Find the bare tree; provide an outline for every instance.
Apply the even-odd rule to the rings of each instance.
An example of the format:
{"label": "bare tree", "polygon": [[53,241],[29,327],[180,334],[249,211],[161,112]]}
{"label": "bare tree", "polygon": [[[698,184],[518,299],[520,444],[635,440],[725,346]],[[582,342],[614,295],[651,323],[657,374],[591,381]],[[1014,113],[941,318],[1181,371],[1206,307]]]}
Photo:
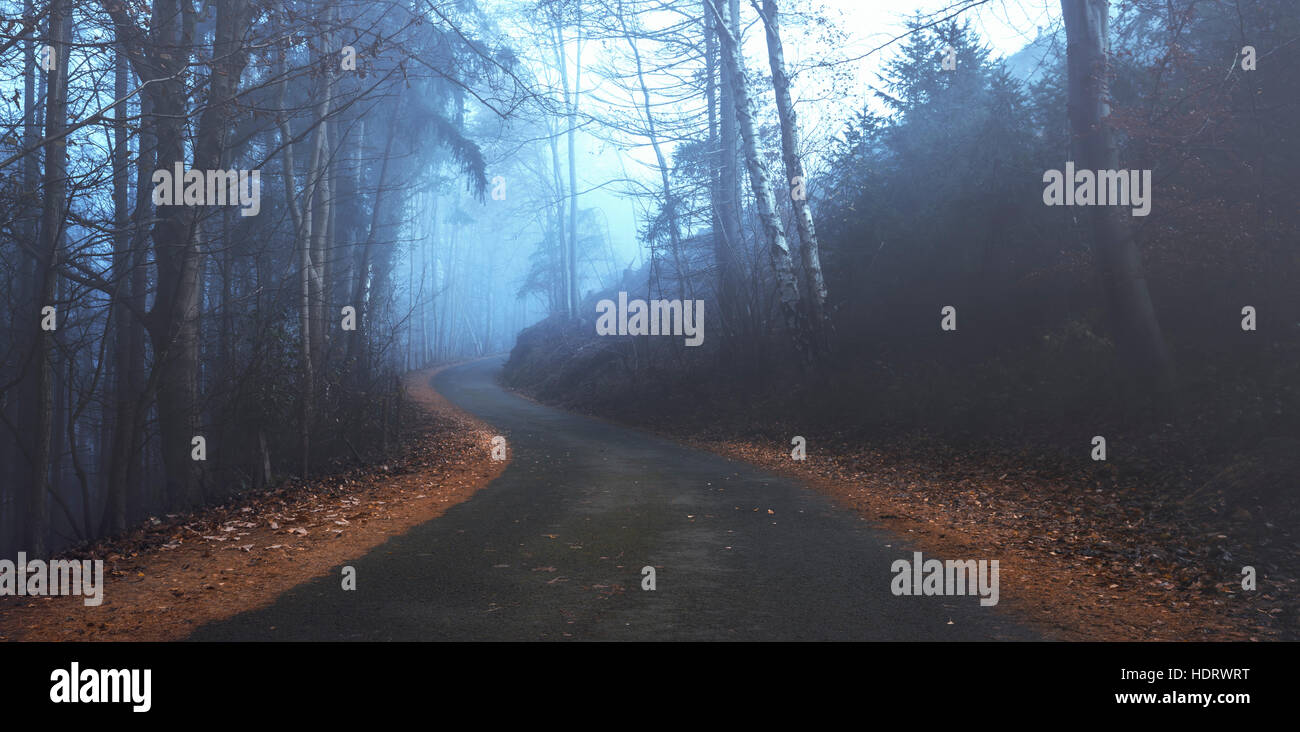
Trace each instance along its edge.
{"label": "bare tree", "polygon": [[[56,295],[67,188],[67,160],[65,130],[67,123],[69,44],[71,33],[71,0],[53,0],[48,18],[49,46],[53,68],[48,68],[44,155],[43,198],[37,249],[42,260],[38,262],[39,302],[45,307],[55,307],[54,299]],[[45,556],[49,520],[50,466],[53,423],[53,333],[40,322],[35,322],[36,396],[38,401],[32,487],[28,505],[28,546],[34,556]],[[56,327],[59,311],[53,313]]]}
{"label": "bare tree", "polygon": [[717,25],[723,63],[723,75],[732,90],[735,100],[735,113],[743,145],[745,159],[770,262],[776,278],[778,296],[783,319],[797,349],[806,356],[808,352],[805,335],[800,322],[800,295],[792,258],[789,251],[783,224],[777,212],[773,195],[771,176],[759,155],[752,102],[745,77],[743,59],[738,39],[722,20],[722,16],[710,0],[710,8],[719,21]]}
{"label": "bare tree", "polygon": [[825,330],[827,326],[824,308],[827,290],[821,268],[818,242],[812,214],[804,191],[807,183],[802,162],[798,152],[799,130],[790,91],[790,80],[785,67],[784,53],[779,24],[779,13],[776,0],[763,0],[760,15],[764,21],[769,60],[781,133],[782,155],[788,181],[791,187],[791,195],[800,243],[800,254],[804,282],[803,303],[806,308],[814,341],[819,349],[824,347]]}

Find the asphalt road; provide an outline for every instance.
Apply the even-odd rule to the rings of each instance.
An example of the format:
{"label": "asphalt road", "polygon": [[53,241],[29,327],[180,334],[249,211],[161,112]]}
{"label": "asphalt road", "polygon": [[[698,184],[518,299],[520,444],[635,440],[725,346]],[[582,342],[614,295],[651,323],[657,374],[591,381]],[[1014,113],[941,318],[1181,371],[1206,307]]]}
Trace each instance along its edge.
{"label": "asphalt road", "polygon": [[[683,447],[648,434],[536,404],[504,391],[495,381],[503,361],[494,357],[442,371],[433,385],[453,402],[497,428],[507,439],[513,461],[501,477],[463,503],[348,563],[356,569],[357,590],[343,591],[339,571],[292,589],[270,606],[197,629],[193,640],[898,640],[1023,640],[1035,637],[996,607],[980,607],[977,596],[896,597],[890,591],[892,561],[912,558],[910,547],[808,489],[738,461]],[[654,591],[642,590],[644,566],[656,567]]]}

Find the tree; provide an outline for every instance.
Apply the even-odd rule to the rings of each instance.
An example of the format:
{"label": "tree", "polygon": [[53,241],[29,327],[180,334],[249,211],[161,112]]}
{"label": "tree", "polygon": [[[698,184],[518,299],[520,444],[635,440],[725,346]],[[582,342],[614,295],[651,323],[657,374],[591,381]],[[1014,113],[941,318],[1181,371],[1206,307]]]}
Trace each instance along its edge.
{"label": "tree", "polygon": [[779,25],[779,13],[776,0],[763,0],[761,14],[764,26],[781,133],[782,154],[787,178],[792,190],[792,200],[800,243],[801,262],[804,279],[803,302],[806,308],[814,343],[819,350],[824,348],[826,323],[825,304],[827,291],[821,267],[818,241],[812,214],[804,190],[806,183],[803,165],[798,152],[798,126],[790,91],[790,81],[785,68],[784,54]]}
{"label": "tree", "polygon": [[[48,17],[49,47],[52,53],[53,68],[48,69],[44,156],[45,166],[42,186],[43,200],[37,249],[41,259],[38,263],[39,302],[43,307],[53,307],[53,324],[57,327],[60,303],[55,302],[67,190],[67,158],[65,132],[67,121],[69,46],[71,31],[71,0],[53,0]],[[37,414],[35,451],[33,457],[33,478],[28,506],[28,545],[34,556],[45,556],[50,484],[51,433],[54,427],[52,399],[53,365],[53,329],[38,321],[31,324],[36,332],[35,341]]]}
{"label": "tree", "polygon": [[[1115,206],[1092,206],[1091,219],[1098,274],[1110,305],[1110,318],[1120,354],[1141,378],[1162,387],[1168,384],[1170,361],[1147,285],[1140,257],[1125,212]],[[1109,76],[1110,72],[1109,5],[1108,0],[1061,0],[1067,38],[1068,104],[1073,149],[1078,167],[1095,171],[1118,169],[1118,150],[1110,119]]]}
{"label": "tree", "polygon": [[796,274],[787,243],[784,228],[776,209],[773,196],[771,176],[759,155],[754,119],[754,110],[744,73],[744,65],[739,40],[731,28],[727,28],[716,6],[711,0],[710,7],[716,20],[723,62],[723,77],[731,89],[735,100],[735,114],[743,146],[745,159],[771,266],[776,277],[779,303],[784,322],[797,350],[806,358],[810,353],[800,317],[800,296]]}

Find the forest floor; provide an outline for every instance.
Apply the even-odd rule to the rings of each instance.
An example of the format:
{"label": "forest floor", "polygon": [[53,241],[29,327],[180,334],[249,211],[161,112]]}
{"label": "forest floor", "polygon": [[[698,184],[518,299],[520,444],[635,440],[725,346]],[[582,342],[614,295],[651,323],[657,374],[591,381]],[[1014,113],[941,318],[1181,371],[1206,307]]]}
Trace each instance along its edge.
{"label": "forest floor", "polygon": [[[1298,578],[1259,568],[1258,590],[1243,591],[1242,576],[1223,569],[1225,534],[1143,520],[1141,511],[1122,495],[1138,489],[1083,486],[1062,475],[1029,470],[979,454],[962,454],[941,443],[904,447],[886,445],[824,445],[812,450],[804,461],[792,461],[787,448],[743,438],[694,435],[684,440],[687,444],[751,462],[779,474],[794,477],[878,525],[906,539],[931,558],[1000,558],[1004,603],[1050,637],[1066,640],[1139,641],[1253,641],[1285,639],[1292,633],[1283,614],[1294,612]],[[1236,570],[1249,562],[1241,560],[1232,565]]]}
{"label": "forest floor", "polygon": [[[587,413],[649,430],[689,446],[749,462],[777,474],[792,477],[906,541],[930,559],[1000,559],[1003,604],[1046,637],[1074,641],[1257,641],[1295,639],[1294,614],[1300,589],[1296,574],[1277,567],[1258,567],[1257,590],[1243,591],[1240,569],[1248,560],[1233,561],[1226,535],[1211,526],[1148,521],[1135,495],[1141,488],[1134,485],[1086,486],[1066,475],[997,456],[957,450],[937,439],[893,443],[809,442],[805,460],[791,460],[790,447],[775,439],[756,438],[756,426],[711,424],[707,430],[683,430],[681,421],[630,420],[612,410],[586,409]],[[1300,546],[1280,548],[1293,569]]]}
{"label": "forest floor", "polygon": [[202,624],[268,605],[280,594],[304,582],[337,570],[342,564],[410,528],[437,517],[496,478],[509,462],[489,460],[491,433],[484,424],[452,406],[429,385],[438,368],[408,374],[405,383],[408,398],[418,407],[399,455],[385,462],[303,482],[290,480],[270,490],[196,512],[153,519],[124,536],[66,553],[66,558],[104,558],[103,604],[85,607],[82,596],[0,598],[0,641],[159,641],[183,639]]}
{"label": "forest floor", "polygon": [[[1046,636],[1066,640],[1139,641],[1260,641],[1300,639],[1300,544],[1294,535],[1300,518],[1300,499],[1293,490],[1300,448],[1284,442],[1270,447],[1267,458],[1243,460],[1223,471],[1157,453],[1141,471],[1117,464],[1062,460],[1041,444],[1003,445],[956,441],[916,431],[877,434],[842,423],[815,421],[780,397],[735,397],[721,403],[663,383],[639,382],[619,391],[616,376],[566,382],[567,352],[550,341],[520,364],[517,392],[547,403],[648,430],[690,446],[741,459],[801,482],[905,540],[931,558],[1000,560],[1003,603]],[[807,458],[799,462],[791,458],[791,435],[807,437]],[[1255,587],[1243,586],[1248,566],[1254,573]]]}

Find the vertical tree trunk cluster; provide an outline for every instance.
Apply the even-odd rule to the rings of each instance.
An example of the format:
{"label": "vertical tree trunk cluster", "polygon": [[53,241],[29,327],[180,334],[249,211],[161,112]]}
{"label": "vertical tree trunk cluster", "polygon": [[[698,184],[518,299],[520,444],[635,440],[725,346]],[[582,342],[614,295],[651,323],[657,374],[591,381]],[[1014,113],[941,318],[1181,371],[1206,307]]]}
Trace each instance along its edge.
{"label": "vertical tree trunk cluster", "polygon": [[[802,256],[806,281],[805,292],[800,293],[799,278],[789,248],[784,225],[777,207],[772,178],[760,154],[754,119],[754,105],[745,76],[743,52],[740,45],[738,0],[732,0],[726,17],[710,2],[720,47],[723,79],[731,94],[731,101],[769,263],[774,274],[782,318],[795,348],[806,361],[815,358],[820,340],[814,334],[820,330],[825,293],[812,217],[806,203],[793,196],[803,251]],[[782,132],[783,159],[791,186],[776,186],[789,195],[796,183],[802,183],[803,171],[796,151],[797,129],[783,60],[775,2],[765,3],[763,11]],[[729,210],[730,202],[728,194],[724,199],[724,210]],[[727,152],[727,132],[724,128],[724,156]],[[809,315],[816,319],[811,324]]]}
{"label": "vertical tree trunk cluster", "polygon": [[[578,260],[579,223],[577,171],[577,120],[581,90],[583,31],[583,5],[581,0],[552,0],[544,3],[555,67],[559,76],[564,125],[563,133],[567,142],[567,195],[566,190],[566,172],[562,170],[557,139],[560,131],[552,129],[550,142],[556,198],[556,242],[558,254],[558,310],[568,318],[575,317],[579,303],[580,291]],[[574,45],[573,72],[571,76],[568,48],[571,41]],[[574,30],[573,39],[566,38],[565,29],[572,26]]]}
{"label": "vertical tree trunk cluster", "polygon": [[790,90],[790,80],[785,68],[784,51],[779,28],[779,12],[776,0],[763,0],[761,11],[765,29],[769,60],[781,133],[782,156],[787,176],[792,192],[792,201],[800,245],[800,255],[803,278],[803,301],[814,346],[819,351],[824,350],[827,327],[825,305],[827,290],[821,268],[818,242],[812,213],[808,204],[805,190],[807,182],[798,149],[798,125]]}

